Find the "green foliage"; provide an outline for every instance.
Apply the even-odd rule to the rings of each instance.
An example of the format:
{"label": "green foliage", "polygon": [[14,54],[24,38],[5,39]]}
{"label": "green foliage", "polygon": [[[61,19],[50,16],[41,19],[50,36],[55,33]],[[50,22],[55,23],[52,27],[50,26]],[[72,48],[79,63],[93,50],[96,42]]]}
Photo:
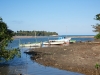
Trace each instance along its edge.
{"label": "green foliage", "polygon": [[98,14],[97,14],[95,19],[100,21],[100,13]]}
{"label": "green foliage", "polygon": [[99,33],[93,37],[96,39],[100,39],[100,33]]}
{"label": "green foliage", "polygon": [[97,70],[100,66],[100,64],[96,64],[95,67]]}
{"label": "green foliage", "polygon": [[[92,27],[95,29],[92,31],[97,32],[98,32],[97,36],[96,34],[94,38],[99,39],[100,39],[100,24],[97,23],[96,25],[92,25]],[[100,22],[100,14],[98,14],[95,16],[95,20],[99,20]]]}
{"label": "green foliage", "polygon": [[33,31],[35,30],[31,31],[24,31],[20,30],[20,31],[15,32],[15,35],[20,36],[35,36],[35,32],[36,34],[36,36],[45,36],[54,35],[58,35],[58,33],[54,32],[41,31]]}
{"label": "green foliage", "polygon": [[95,24],[97,25],[92,25],[95,30],[92,31],[96,32],[99,32],[100,34],[100,24]]}
{"label": "green foliage", "polygon": [[13,49],[11,50],[7,49],[8,44],[12,41],[12,37],[14,36],[14,32],[12,30],[8,29],[8,28],[5,22],[4,23],[2,18],[0,18],[0,61],[6,60],[7,61],[12,59],[17,56],[20,56],[20,51],[17,47],[17,49]]}

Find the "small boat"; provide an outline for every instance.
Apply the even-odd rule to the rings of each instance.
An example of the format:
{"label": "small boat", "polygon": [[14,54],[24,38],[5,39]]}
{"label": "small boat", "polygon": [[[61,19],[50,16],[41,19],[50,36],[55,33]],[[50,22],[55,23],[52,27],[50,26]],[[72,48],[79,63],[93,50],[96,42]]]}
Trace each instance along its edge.
{"label": "small boat", "polygon": [[19,44],[20,47],[38,47],[42,46],[42,42],[37,42],[39,43],[31,43],[23,44]]}
{"label": "small boat", "polygon": [[[20,39],[19,41],[19,46],[22,47],[41,47],[42,46],[42,42],[37,42],[37,39],[35,43],[30,43],[20,44]],[[36,31],[35,33],[35,40],[36,38]]]}
{"label": "small boat", "polygon": [[60,45],[65,43],[62,41],[50,40],[42,43],[44,44],[42,45]]}
{"label": "small boat", "polygon": [[60,37],[56,40],[51,40],[43,42],[43,45],[58,45],[69,44],[69,42],[71,38],[68,38]]}
{"label": "small boat", "polygon": [[76,40],[70,40],[70,43],[76,43]]}

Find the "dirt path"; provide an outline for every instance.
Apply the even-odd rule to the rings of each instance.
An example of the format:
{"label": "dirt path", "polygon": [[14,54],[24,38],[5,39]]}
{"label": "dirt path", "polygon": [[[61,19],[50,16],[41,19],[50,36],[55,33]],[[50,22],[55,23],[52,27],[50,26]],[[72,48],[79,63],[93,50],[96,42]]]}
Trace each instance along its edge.
{"label": "dirt path", "polygon": [[[35,61],[41,64],[46,66],[50,66],[55,67],[60,69],[72,71],[82,73],[86,75],[96,75],[96,71],[95,64],[98,63],[100,64],[100,44],[83,43],[82,43],[77,43],[75,44],[71,44],[68,46],[51,47],[45,48],[40,48],[34,49],[34,51],[42,53],[43,54],[36,54],[34,55],[38,57],[35,58]],[[34,57],[31,58],[34,59]],[[45,53],[47,54],[44,54]]]}

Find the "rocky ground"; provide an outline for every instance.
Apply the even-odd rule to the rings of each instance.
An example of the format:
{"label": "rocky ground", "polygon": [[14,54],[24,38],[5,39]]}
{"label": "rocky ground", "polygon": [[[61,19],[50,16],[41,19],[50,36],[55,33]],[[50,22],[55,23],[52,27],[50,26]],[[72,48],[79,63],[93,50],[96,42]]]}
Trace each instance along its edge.
{"label": "rocky ground", "polygon": [[62,46],[54,47],[38,48],[30,50],[31,52],[28,54],[32,54],[34,55],[30,58],[41,64],[46,66],[50,66],[58,68],[63,70],[67,70],[81,73],[87,75],[96,75],[96,73],[98,73],[95,67],[96,63],[100,64],[100,43],[94,44],[96,43],[74,43],[76,44],[71,44],[68,46]]}

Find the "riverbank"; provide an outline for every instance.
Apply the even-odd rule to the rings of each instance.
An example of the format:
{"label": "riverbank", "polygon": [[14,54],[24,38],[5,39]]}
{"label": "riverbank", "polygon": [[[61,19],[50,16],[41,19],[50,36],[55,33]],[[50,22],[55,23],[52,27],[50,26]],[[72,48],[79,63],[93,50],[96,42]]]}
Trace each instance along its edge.
{"label": "riverbank", "polygon": [[[31,52],[34,56],[30,58],[41,64],[46,66],[50,66],[55,67],[60,69],[65,70],[76,72],[77,72],[87,75],[96,75],[96,71],[95,64],[98,63],[100,64],[100,43],[94,44],[96,43],[74,43],[76,44],[71,44],[68,46],[51,47],[43,48],[38,48],[30,50]],[[33,50],[33,54],[32,52]]]}

